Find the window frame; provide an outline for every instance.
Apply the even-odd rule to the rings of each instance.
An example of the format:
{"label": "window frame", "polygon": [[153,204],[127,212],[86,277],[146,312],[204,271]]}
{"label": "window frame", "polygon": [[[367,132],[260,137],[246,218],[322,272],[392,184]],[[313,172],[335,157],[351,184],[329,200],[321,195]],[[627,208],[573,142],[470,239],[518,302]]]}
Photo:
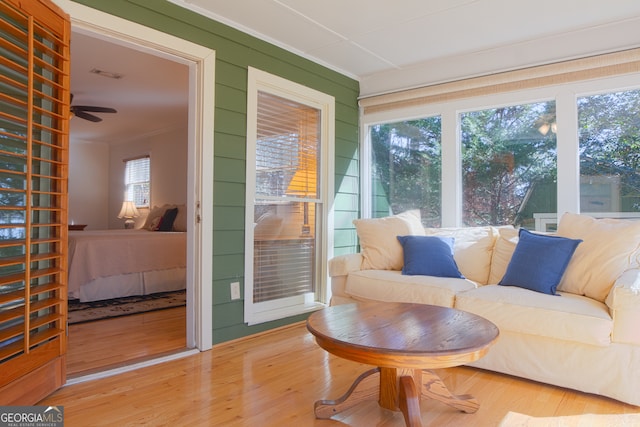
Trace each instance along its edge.
{"label": "window frame", "polygon": [[[123,160],[124,164],[124,186],[125,188],[123,201],[133,201],[136,207],[137,208],[151,208],[151,155],[143,155],[138,157],[128,158]],[[147,169],[148,174],[146,181],[142,181],[129,183],[128,180],[128,172],[127,174],[128,165],[133,162],[137,162],[142,160],[146,160],[148,164]],[[141,204],[135,203],[137,201],[131,199],[129,187],[134,185],[142,184],[146,182],[148,186],[148,195],[146,203]]]}
{"label": "window frame", "polygon": [[581,97],[610,92],[640,89],[640,73],[629,74],[546,86],[485,95],[473,96],[445,101],[413,105],[408,107],[373,110],[368,113],[361,110],[361,153],[361,166],[362,170],[361,189],[362,216],[366,218],[371,217],[370,169],[368,165],[371,154],[369,132],[369,127],[378,124],[417,119],[438,115],[442,118],[441,136],[442,140],[442,227],[459,227],[462,223],[462,183],[460,127],[459,117],[461,113],[504,106],[556,100],[556,119],[558,126],[557,141],[558,189],[556,217],[563,212],[580,212],[580,182],[577,98]]}
{"label": "window frame", "polygon": [[[248,67],[247,106],[247,137],[245,211],[245,235],[244,320],[248,325],[253,325],[306,313],[326,307],[330,298],[327,273],[327,260],[333,256],[333,210],[335,122],[335,101],[334,97],[316,90],[252,67]],[[319,109],[321,113],[320,161],[318,165],[318,202],[322,207],[322,216],[316,219],[317,229],[322,231],[316,234],[316,251],[314,259],[316,271],[320,272],[316,286],[314,301],[296,297],[257,303],[253,302],[254,264],[254,223],[256,178],[255,163],[256,152],[258,92],[265,92]]]}

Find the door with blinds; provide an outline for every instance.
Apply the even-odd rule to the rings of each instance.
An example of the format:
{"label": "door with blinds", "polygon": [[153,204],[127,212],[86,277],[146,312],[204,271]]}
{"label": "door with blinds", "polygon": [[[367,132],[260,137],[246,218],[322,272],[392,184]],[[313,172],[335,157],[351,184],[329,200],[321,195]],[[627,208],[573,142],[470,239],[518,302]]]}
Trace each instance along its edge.
{"label": "door with blinds", "polygon": [[68,133],[69,119],[69,50],[70,18],[54,4],[46,0],[30,1],[0,0],[0,154],[0,405],[32,405],[65,383],[66,324],[67,198]]}

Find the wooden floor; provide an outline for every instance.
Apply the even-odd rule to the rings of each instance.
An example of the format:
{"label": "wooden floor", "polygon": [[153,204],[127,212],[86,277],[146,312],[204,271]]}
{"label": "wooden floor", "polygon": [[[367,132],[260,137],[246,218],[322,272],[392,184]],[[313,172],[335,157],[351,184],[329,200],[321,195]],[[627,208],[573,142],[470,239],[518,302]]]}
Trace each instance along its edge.
{"label": "wooden floor", "polygon": [[[319,399],[335,399],[344,393],[358,375],[371,367],[333,357],[317,346],[303,324],[297,325],[246,339],[217,346],[210,351],[103,379],[67,386],[42,401],[39,405],[64,405],[65,426],[131,426],[135,425],[200,426],[404,426],[404,420],[400,413],[380,409],[376,402],[367,402],[335,416],[329,420],[316,420],[313,411],[313,403]],[[480,401],[480,409],[474,414],[466,414],[434,401],[422,401],[421,406],[423,423],[427,426],[496,426],[509,410],[539,417],[583,414],[640,413],[640,408],[597,396],[589,395],[471,368],[462,367],[437,371],[451,390],[458,394],[471,393]]]}
{"label": "wooden floor", "polygon": [[73,378],[83,375],[140,361],[184,349],[186,345],[186,332],[185,307],[174,308],[86,323],[70,325],[69,329],[67,363],[67,378]]}

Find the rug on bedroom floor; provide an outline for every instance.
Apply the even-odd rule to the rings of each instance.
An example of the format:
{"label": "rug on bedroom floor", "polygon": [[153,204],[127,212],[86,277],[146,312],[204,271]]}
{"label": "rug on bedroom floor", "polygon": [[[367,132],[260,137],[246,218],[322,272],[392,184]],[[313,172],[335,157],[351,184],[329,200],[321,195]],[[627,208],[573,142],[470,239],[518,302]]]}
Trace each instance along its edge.
{"label": "rug on bedroom floor", "polygon": [[133,296],[114,299],[89,302],[79,302],[79,300],[68,300],[68,324],[74,324],[83,323],[110,318],[123,316],[159,310],[186,305],[186,291],[182,290],[139,296]]}

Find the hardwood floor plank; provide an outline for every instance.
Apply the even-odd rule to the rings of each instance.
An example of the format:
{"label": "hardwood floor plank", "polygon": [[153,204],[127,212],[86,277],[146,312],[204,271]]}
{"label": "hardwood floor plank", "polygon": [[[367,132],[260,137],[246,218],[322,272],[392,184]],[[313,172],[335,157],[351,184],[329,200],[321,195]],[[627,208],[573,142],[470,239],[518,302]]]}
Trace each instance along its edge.
{"label": "hardwood floor plank", "polygon": [[[106,378],[65,387],[42,401],[40,405],[64,405],[66,426],[200,425],[243,426],[351,426],[374,425],[380,427],[404,426],[402,413],[381,409],[376,402],[365,402],[328,420],[316,420],[312,409],[316,400],[337,398],[347,390],[357,376],[371,367],[331,356],[317,346],[302,323],[291,327],[216,346],[210,351]],[[435,401],[421,401],[421,414],[424,426],[495,426],[510,410],[539,417],[592,413],[640,413],[640,408],[605,398],[466,367],[435,371],[455,393],[475,395],[481,405],[475,414],[467,414]]]}
{"label": "hardwood floor plank", "polygon": [[153,357],[157,357],[168,352],[177,351],[186,347],[186,310],[184,306],[87,323],[70,325],[69,330],[67,360],[67,370],[68,378],[72,378],[82,375]]}

